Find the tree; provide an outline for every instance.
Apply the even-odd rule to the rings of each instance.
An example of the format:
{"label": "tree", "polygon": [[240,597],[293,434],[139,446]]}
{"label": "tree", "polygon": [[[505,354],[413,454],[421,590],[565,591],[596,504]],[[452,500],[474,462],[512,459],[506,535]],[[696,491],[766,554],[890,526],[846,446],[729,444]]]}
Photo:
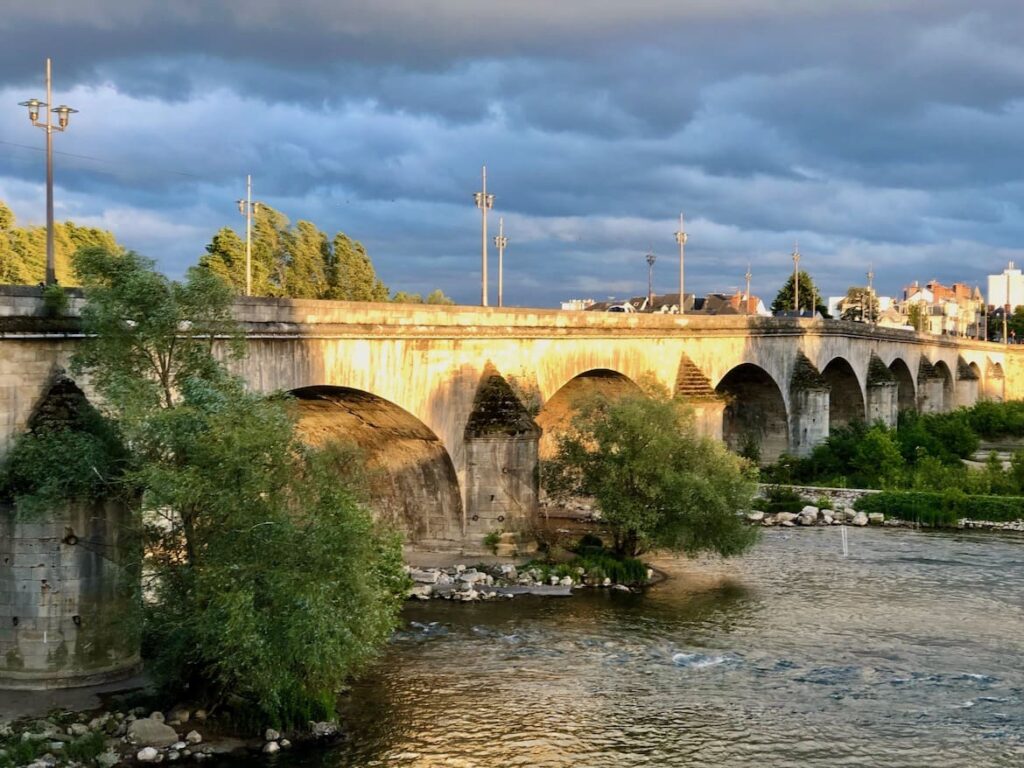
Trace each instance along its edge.
{"label": "tree", "polygon": [[[807,272],[800,270],[799,275],[799,310],[817,312],[824,317],[828,317],[827,307],[822,303],[820,295],[811,278]],[[794,308],[794,280],[791,274],[772,303],[771,312],[791,312]]]}
{"label": "tree", "polygon": [[238,355],[241,346],[230,313],[231,292],[227,284],[207,270],[191,269],[186,283],[171,281],[154,270],[153,262],[133,252],[116,253],[99,246],[80,250],[75,256],[75,267],[89,298],[81,314],[84,329],[91,338],[74,356],[73,365],[77,371],[87,371],[110,405],[122,411],[121,416],[136,412],[143,416],[156,407],[173,407],[176,395],[188,379],[218,379],[224,374],[212,351],[215,336],[228,334],[232,339],[231,350]]}
{"label": "tree", "polygon": [[[46,251],[46,228],[41,226],[18,227],[13,212],[0,201],[0,282],[14,284],[37,284],[45,278]],[[100,246],[112,251],[121,250],[112,233],[97,228],[80,226],[71,221],[55,222],[54,233],[54,250],[58,282],[64,285],[75,285],[77,280],[71,264],[72,254],[81,247]]]}
{"label": "tree", "polygon": [[454,305],[456,301],[445,295],[440,289],[436,289],[428,294],[425,300],[425,304],[436,305]]}
{"label": "tree", "polygon": [[907,324],[917,331],[922,331],[926,330],[926,305],[920,302],[915,302],[909,306]]}
{"label": "tree", "polygon": [[207,269],[231,285],[235,292],[239,294],[244,293],[246,285],[245,260],[245,242],[229,227],[222,227],[214,236],[211,241],[206,247],[206,252],[200,259],[198,264],[200,268]]}
{"label": "tree", "polygon": [[371,301],[375,302],[388,301],[389,290],[377,276],[372,263],[362,243],[352,239],[340,231],[335,237],[333,243],[333,258],[330,285],[327,298],[351,301]]}
{"label": "tree", "polygon": [[284,289],[287,296],[297,298],[321,298],[328,293],[327,266],[330,254],[326,235],[309,221],[299,221],[294,231],[289,234],[287,267],[284,272]]}
{"label": "tree", "polygon": [[570,431],[558,438],[556,456],[543,467],[544,487],[558,500],[579,496],[593,497],[614,539],[614,549],[619,556],[633,557],[655,547],[690,553],[710,551],[726,556],[741,553],[755,541],[756,530],[745,525],[736,513],[749,507],[755,487],[751,464],[727,451],[719,442],[696,435],[692,414],[682,403],[658,392],[633,394],[614,400],[599,397],[583,403]]}
{"label": "tree", "polygon": [[841,306],[841,319],[850,321],[869,322],[873,319],[877,319],[879,306],[878,299],[874,292],[865,287],[854,286],[849,288]]}
{"label": "tree", "polygon": [[118,422],[132,451],[132,468],[125,476],[146,504],[147,643],[158,682],[175,693],[245,703],[246,714],[286,725],[332,714],[336,692],[383,644],[395,624],[404,578],[397,539],[373,523],[358,482],[361,458],[346,445],[315,451],[301,444],[289,399],[251,394],[227,372],[213,351],[213,336],[233,338],[229,286],[207,269],[192,269],[185,284],[170,281],[153,271],[152,262],[135,254],[86,249],[75,257],[88,300],[82,316],[86,340],[75,360],[76,369],[89,375]]}
{"label": "tree", "polygon": [[1024,305],[1017,305],[1007,319],[1007,332],[1010,339],[1020,343],[1024,340]]}

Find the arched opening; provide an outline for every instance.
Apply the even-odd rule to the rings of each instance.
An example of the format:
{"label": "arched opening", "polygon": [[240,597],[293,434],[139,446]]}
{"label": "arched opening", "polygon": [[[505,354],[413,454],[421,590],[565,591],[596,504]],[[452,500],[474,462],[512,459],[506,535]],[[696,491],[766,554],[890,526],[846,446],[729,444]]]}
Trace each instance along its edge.
{"label": "arched opening", "polygon": [[723,416],[723,439],[730,450],[756,459],[763,463],[772,463],[789,448],[789,427],[785,402],[780,388],[771,376],[757,365],[745,363],[730,370],[716,387],[716,392],[726,400]]}
{"label": "arched opening", "polygon": [[975,379],[980,381],[982,377],[981,367],[975,362],[968,363],[968,368],[971,372]]}
{"label": "arched opening", "polygon": [[934,369],[937,376],[942,382],[942,411],[950,411],[955,409],[957,400],[956,398],[955,381],[952,372],[946,363],[940,360],[934,365]]}
{"label": "arched opening", "polygon": [[829,429],[830,433],[836,429],[865,419],[865,402],[859,381],[850,363],[842,357],[836,357],[821,372],[830,389],[829,406]]}
{"label": "arched opening", "polygon": [[588,398],[597,396],[614,399],[639,391],[639,387],[631,380],[618,372],[607,369],[593,369],[580,374],[570,380],[545,402],[534,420],[542,431],[538,447],[540,459],[547,459],[554,455],[557,448],[557,436],[570,428],[572,420],[578,412],[580,404]]}
{"label": "arched opening", "polygon": [[901,358],[896,358],[888,367],[896,379],[898,394],[898,408],[900,412],[907,411],[916,411],[917,407],[916,390],[914,377],[906,363]]}
{"label": "arched opening", "polygon": [[[371,507],[378,518],[402,532],[407,543],[440,545],[462,539],[462,506],[457,477],[450,456],[436,435],[416,417],[391,402],[363,391],[342,387],[319,386],[303,388],[291,392],[298,402],[299,414],[298,428],[304,440],[313,445],[341,442],[356,445],[365,456],[368,471]],[[341,475],[352,468],[338,467]]]}

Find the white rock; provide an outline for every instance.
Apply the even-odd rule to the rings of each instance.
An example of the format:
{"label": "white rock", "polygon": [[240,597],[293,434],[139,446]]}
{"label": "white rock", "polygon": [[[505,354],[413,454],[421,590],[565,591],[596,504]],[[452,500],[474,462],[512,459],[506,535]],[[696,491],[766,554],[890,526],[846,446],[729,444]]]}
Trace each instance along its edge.
{"label": "white rock", "polygon": [[803,507],[800,514],[803,515],[808,515],[812,516],[816,518],[819,512],[818,506],[808,505]]}
{"label": "white rock", "polygon": [[602,582],[602,586],[607,587],[611,586],[611,580],[609,577],[605,577]]}
{"label": "white rock", "polygon": [[199,722],[204,722],[207,718],[207,713],[205,709],[197,709],[193,715],[193,719]]}
{"label": "white rock", "polygon": [[753,510],[746,514],[746,519],[751,522],[762,522],[765,517],[765,513],[763,511]]}
{"label": "white rock", "polygon": [[802,513],[797,519],[797,523],[804,526],[812,526],[816,524],[817,520],[817,514],[812,515],[810,514]]}
{"label": "white rock", "polygon": [[475,584],[479,582],[486,582],[487,574],[479,572],[474,569],[469,569],[460,573],[459,577],[459,581],[465,584]]}
{"label": "white rock", "polygon": [[165,722],[165,717],[163,713],[159,711],[155,711],[150,714],[149,718],[156,721],[161,723]]}
{"label": "white rock", "polygon": [[68,734],[79,737],[87,735],[89,732],[89,728],[87,725],[80,723],[72,723],[68,729]]}
{"label": "white rock", "polygon": [[291,742],[287,739],[281,739],[279,743],[280,747],[284,749],[288,749],[292,746]]}
{"label": "white rock", "polygon": [[629,587],[625,585],[621,584],[614,584],[612,588],[619,591],[624,591],[629,592],[631,591]]}
{"label": "white rock", "polygon": [[868,517],[865,513],[861,512],[856,512],[852,520],[852,524],[858,526],[867,526],[869,521]]}
{"label": "white rock", "polygon": [[264,738],[266,742],[277,741],[281,738],[281,734],[277,730],[270,728],[265,730]]}
{"label": "white rock", "polygon": [[573,579],[568,576],[561,578],[558,583],[562,586],[573,586]]}
{"label": "white rock", "polygon": [[95,758],[96,765],[102,768],[112,768],[120,762],[120,758],[118,754],[111,749],[109,749],[103,753],[102,753]]}
{"label": "white rock", "polygon": [[440,571],[431,569],[427,570],[413,569],[409,572],[409,577],[415,582],[422,584],[433,584],[437,582],[441,574]]}
{"label": "white rock", "polygon": [[137,753],[136,757],[139,762],[155,762],[159,754],[158,750],[152,747],[145,747]]}
{"label": "white rock", "polygon": [[465,571],[467,567],[463,564],[457,564],[455,567],[455,572],[457,573],[461,573]]}
{"label": "white rock", "polygon": [[834,518],[834,511],[831,509],[824,508],[819,511],[819,517],[830,517]]}
{"label": "white rock", "polygon": [[775,515],[775,519],[776,523],[780,524],[791,523],[797,519],[798,515],[794,513],[784,512],[780,512]]}
{"label": "white rock", "polygon": [[187,746],[186,742],[182,741],[177,741],[170,747],[175,750],[184,750]]}
{"label": "white rock", "polygon": [[179,751],[171,749],[167,754],[167,760],[172,762],[180,759],[181,755]]}
{"label": "white rock", "polygon": [[262,752],[266,754],[275,754],[280,751],[280,745],[275,741],[269,741],[263,746]]}
{"label": "white rock", "polygon": [[179,741],[178,736],[174,729],[162,722],[149,718],[140,718],[130,723],[127,732],[128,739],[133,743],[144,746],[165,747]]}
{"label": "white rock", "polygon": [[884,524],[885,518],[884,514],[876,512],[868,514],[868,522],[873,525],[875,524],[880,525]]}
{"label": "white rock", "polygon": [[550,584],[553,586],[558,585],[560,580],[558,576],[556,575],[552,575],[549,580]]}
{"label": "white rock", "polygon": [[186,734],[185,741],[189,744],[194,746],[202,743],[203,739],[200,733],[196,730],[192,730]]}
{"label": "white rock", "polygon": [[780,526],[791,527],[795,527],[795,523],[791,520],[784,520],[779,523]]}
{"label": "white rock", "polygon": [[826,515],[821,519],[825,525],[831,525],[835,522],[834,518],[830,515]]}

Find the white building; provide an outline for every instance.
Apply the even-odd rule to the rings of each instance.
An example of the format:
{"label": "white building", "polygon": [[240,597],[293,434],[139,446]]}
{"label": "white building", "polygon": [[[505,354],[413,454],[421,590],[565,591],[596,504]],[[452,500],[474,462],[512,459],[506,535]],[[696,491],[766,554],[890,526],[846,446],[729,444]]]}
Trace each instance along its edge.
{"label": "white building", "polygon": [[1024,305],[1024,277],[1020,268],[1015,268],[1015,263],[1011,261],[1001,275],[988,275],[988,285],[987,300],[989,305],[995,307],[1010,306],[1011,310],[1020,305]]}

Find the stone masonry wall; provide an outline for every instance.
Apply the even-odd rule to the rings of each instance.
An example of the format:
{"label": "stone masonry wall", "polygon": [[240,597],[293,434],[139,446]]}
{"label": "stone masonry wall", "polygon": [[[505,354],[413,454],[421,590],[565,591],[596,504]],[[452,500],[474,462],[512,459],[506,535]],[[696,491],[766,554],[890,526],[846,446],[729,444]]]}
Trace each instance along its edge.
{"label": "stone masonry wall", "polygon": [[76,505],[56,512],[43,521],[18,521],[12,507],[0,507],[0,688],[41,689],[79,686],[128,677],[139,668],[137,576],[121,563],[137,559],[126,534],[130,520],[123,504]]}

